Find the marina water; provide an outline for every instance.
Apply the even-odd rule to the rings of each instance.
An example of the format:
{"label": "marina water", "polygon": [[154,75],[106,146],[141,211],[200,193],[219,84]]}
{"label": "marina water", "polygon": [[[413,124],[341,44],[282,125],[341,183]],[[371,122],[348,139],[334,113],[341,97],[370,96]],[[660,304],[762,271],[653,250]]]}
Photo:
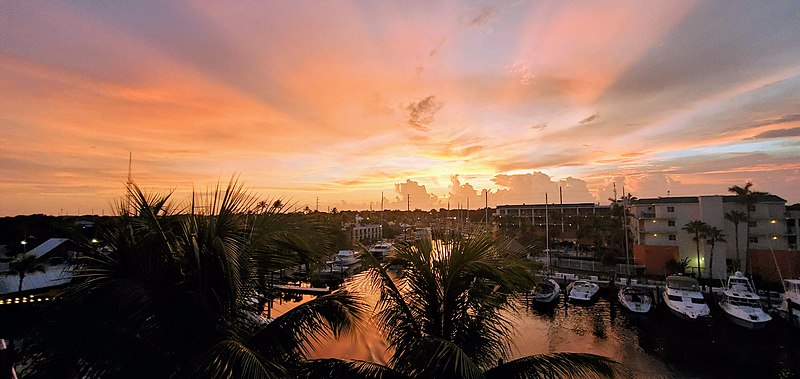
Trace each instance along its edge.
{"label": "marina water", "polygon": [[[565,303],[563,295],[556,305],[545,308],[537,306],[524,308],[514,315],[513,358],[534,354],[565,351],[593,353],[610,357],[623,363],[635,378],[800,378],[800,332],[777,317],[762,330],[750,331],[729,322],[717,306],[712,306],[712,317],[691,322],[679,320],[662,305],[643,316],[630,313],[610,301],[617,296],[603,289],[598,300],[588,304]],[[386,346],[374,328],[367,327],[354,336],[345,336],[337,340],[325,340],[316,346],[316,356],[371,360],[385,363],[387,359]],[[305,295],[287,302],[275,303],[273,316],[279,314],[313,297]]]}

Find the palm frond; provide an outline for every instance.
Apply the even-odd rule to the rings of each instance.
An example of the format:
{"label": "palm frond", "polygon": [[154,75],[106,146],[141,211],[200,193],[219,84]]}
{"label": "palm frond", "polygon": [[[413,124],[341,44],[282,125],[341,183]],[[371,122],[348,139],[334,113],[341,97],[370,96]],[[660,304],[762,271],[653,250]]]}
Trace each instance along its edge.
{"label": "palm frond", "polygon": [[279,360],[275,362],[260,355],[238,340],[234,339],[228,339],[215,344],[194,366],[194,371],[188,376],[194,378],[238,378],[271,379],[284,378],[288,377],[288,373]]}
{"label": "palm frond", "polygon": [[250,342],[265,355],[277,355],[295,359],[305,356],[321,338],[330,335],[337,337],[358,328],[365,306],[362,300],[349,292],[340,290],[299,305],[271,321],[254,334]]}
{"label": "palm frond", "polygon": [[558,377],[599,378],[611,378],[628,375],[622,365],[608,358],[592,354],[580,353],[555,353],[551,354],[535,355],[517,359],[497,366],[485,372],[485,378],[490,379],[533,379]]}
{"label": "palm frond", "polygon": [[319,378],[343,378],[366,379],[410,379],[412,378],[387,366],[372,362],[360,360],[346,360],[331,358],[315,359],[305,361],[299,369],[298,378],[312,379]]}
{"label": "palm frond", "polygon": [[444,339],[431,336],[416,339],[406,348],[397,351],[390,361],[394,369],[407,374],[412,377],[421,378],[451,378],[474,379],[484,378],[482,371],[458,345]]}

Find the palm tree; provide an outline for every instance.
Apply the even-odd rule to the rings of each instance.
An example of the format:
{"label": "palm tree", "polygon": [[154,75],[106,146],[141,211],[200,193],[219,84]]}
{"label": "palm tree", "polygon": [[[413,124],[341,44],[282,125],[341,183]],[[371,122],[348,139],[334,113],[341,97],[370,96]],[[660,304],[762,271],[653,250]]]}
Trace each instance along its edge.
{"label": "palm tree", "polygon": [[[525,357],[506,362],[511,348],[508,336],[512,328],[506,311],[514,305],[516,292],[530,289],[534,279],[525,260],[500,249],[496,241],[484,234],[465,239],[457,238],[434,242],[423,240],[401,246],[394,259],[382,265],[370,258],[372,268],[363,276],[365,288],[375,291],[379,296],[375,309],[374,319],[393,353],[387,365],[364,361],[325,359],[311,361],[306,368],[306,377],[405,378],[534,378],[546,375],[569,376],[591,375],[614,376],[618,366],[609,359],[589,354],[561,353]],[[385,270],[390,266],[400,267],[402,274],[395,278]]]}
{"label": "palm tree", "polygon": [[736,202],[745,208],[747,225],[746,234],[746,254],[749,250],[750,242],[750,234],[751,208],[764,196],[769,194],[766,192],[752,191],[751,188],[753,186],[752,182],[747,181],[744,187],[736,185],[728,188],[728,191],[736,195]]}
{"label": "palm tree", "polygon": [[721,230],[714,226],[710,226],[706,228],[704,233],[706,236],[706,242],[710,245],[709,258],[710,258],[709,265],[709,278],[713,279],[713,252],[716,242],[726,242],[725,238],[726,236]]}
{"label": "palm tree", "polygon": [[690,234],[694,234],[693,240],[696,242],[697,262],[697,266],[698,272],[697,277],[700,278],[701,276],[700,243],[700,239],[706,239],[705,232],[708,227],[708,225],[702,221],[698,220],[693,220],[686,224],[682,229],[686,231]]}
{"label": "palm tree", "polygon": [[729,212],[724,215],[725,219],[729,221],[734,224],[735,229],[734,230],[735,234],[736,256],[738,262],[742,262],[739,246],[739,231],[738,227],[740,223],[747,221],[747,214],[743,212],[734,210]]}
{"label": "palm tree", "polygon": [[26,275],[38,272],[44,273],[46,271],[46,267],[43,261],[37,256],[31,253],[26,253],[18,256],[9,262],[9,267],[5,274],[11,276],[18,276],[19,278],[18,292],[22,292],[23,282]]}
{"label": "palm tree", "polygon": [[358,321],[363,304],[347,292],[337,292],[305,303],[270,321],[262,317],[265,298],[263,279],[268,273],[299,261],[305,256],[322,256],[316,248],[326,246],[325,241],[301,238],[307,231],[296,215],[284,213],[273,207],[252,216],[258,202],[232,179],[229,187],[194,196],[186,208],[173,207],[169,196],[145,195],[134,184],[128,189],[136,211],[128,216],[124,213],[117,225],[105,234],[108,247],[81,257],[81,267],[74,273],[77,281],[50,310],[60,315],[45,323],[34,334],[24,356],[30,363],[29,377],[84,377],[91,378],[122,377],[281,378],[289,376],[304,358],[312,342],[327,334],[338,335],[351,329]]}

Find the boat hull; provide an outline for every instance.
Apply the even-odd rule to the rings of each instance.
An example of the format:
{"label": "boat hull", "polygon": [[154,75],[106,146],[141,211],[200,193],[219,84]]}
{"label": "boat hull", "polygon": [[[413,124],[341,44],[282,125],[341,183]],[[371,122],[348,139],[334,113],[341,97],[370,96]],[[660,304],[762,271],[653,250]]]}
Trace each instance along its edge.
{"label": "boat hull", "polygon": [[[652,301],[648,302],[640,302],[630,301],[626,298],[624,293],[625,289],[621,289],[618,293],[618,299],[621,305],[627,310],[631,312],[636,313],[642,314],[647,313],[651,310]],[[640,294],[640,296],[645,296],[647,295]]]}
{"label": "boat hull", "polygon": [[725,315],[728,320],[737,325],[748,329],[753,330],[763,329],[766,325],[769,320],[759,320],[761,321],[748,320],[738,317],[728,312],[727,310],[723,309]]}
{"label": "boat hull", "polygon": [[538,293],[540,294],[534,293],[533,296],[533,301],[537,303],[543,304],[547,304],[552,303],[558,300],[560,293],[560,287],[557,282],[556,282],[551,279],[546,280],[552,285],[553,291],[546,293]]}

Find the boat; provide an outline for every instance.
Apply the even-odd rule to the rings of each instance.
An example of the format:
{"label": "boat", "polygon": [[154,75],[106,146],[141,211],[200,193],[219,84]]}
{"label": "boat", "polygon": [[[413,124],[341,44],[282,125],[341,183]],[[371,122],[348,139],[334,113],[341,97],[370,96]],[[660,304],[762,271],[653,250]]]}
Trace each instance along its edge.
{"label": "boat", "polygon": [[375,258],[380,260],[389,256],[392,246],[390,243],[380,242],[370,247],[368,251]]}
{"label": "boat", "polygon": [[357,253],[352,250],[340,250],[336,255],[331,263],[336,266],[349,266],[359,262],[359,257]]}
{"label": "boat", "polygon": [[692,320],[710,315],[710,309],[704,298],[697,281],[692,278],[677,275],[666,277],[666,286],[662,293],[664,302],[672,313],[681,319]]}
{"label": "boat", "polygon": [[762,329],[772,318],[762,308],[760,302],[760,297],[755,291],[749,279],[745,277],[741,272],[737,271],[734,275],[730,276],[719,303],[720,307],[725,313],[726,317],[735,324],[750,329]]}
{"label": "boat", "polygon": [[618,292],[618,300],[623,306],[625,308],[634,313],[646,313],[650,311],[653,302],[653,298],[651,294],[645,290],[630,286],[622,287]]}
{"label": "boat", "polygon": [[568,297],[574,300],[587,301],[591,301],[598,292],[600,287],[595,283],[585,280],[578,280],[573,282],[567,286]]}
{"label": "boat", "polygon": [[546,279],[541,282],[531,291],[534,301],[540,303],[550,303],[554,302],[558,300],[561,289],[559,284],[555,280],[551,279]]}
{"label": "boat", "polygon": [[[796,279],[787,279],[783,281],[785,290],[781,304],[779,308],[779,314],[790,322],[795,327],[800,327],[800,280]],[[790,308],[790,302],[791,304],[791,311]]]}

